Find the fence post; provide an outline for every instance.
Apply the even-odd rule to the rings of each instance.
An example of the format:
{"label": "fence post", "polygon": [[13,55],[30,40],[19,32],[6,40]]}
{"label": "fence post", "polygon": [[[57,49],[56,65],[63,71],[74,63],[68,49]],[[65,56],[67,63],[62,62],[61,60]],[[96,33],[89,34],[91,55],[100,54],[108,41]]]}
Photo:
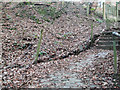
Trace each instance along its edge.
{"label": "fence post", "polygon": [[116,21],[118,21],[118,3],[116,1]]}
{"label": "fence post", "polygon": [[118,12],[118,2],[116,2],[116,25],[117,23],[116,27],[118,28],[118,17],[119,19]]}
{"label": "fence post", "polygon": [[57,1],[57,2],[56,6],[57,4],[56,9],[58,12],[59,8],[60,1]]}
{"label": "fence post", "polygon": [[117,74],[117,56],[116,45],[115,36],[113,34],[113,45],[114,57],[114,73]]}
{"label": "fence post", "polygon": [[103,2],[103,17],[104,21],[106,18],[105,7],[105,2]]}
{"label": "fence post", "polygon": [[89,1],[87,4],[87,16],[89,16],[89,7],[90,9],[89,5]]}

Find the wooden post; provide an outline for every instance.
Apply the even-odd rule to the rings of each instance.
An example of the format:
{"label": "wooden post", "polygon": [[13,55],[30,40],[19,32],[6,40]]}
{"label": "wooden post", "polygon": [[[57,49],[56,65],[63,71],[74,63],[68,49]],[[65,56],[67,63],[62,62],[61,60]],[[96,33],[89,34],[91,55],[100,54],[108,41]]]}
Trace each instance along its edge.
{"label": "wooden post", "polygon": [[59,8],[60,1],[57,2],[56,10],[57,10],[58,12]]}
{"label": "wooden post", "polygon": [[62,1],[60,1],[60,10],[62,7]]}
{"label": "wooden post", "polygon": [[106,17],[105,6],[105,2],[103,2],[103,18],[105,21]]}
{"label": "wooden post", "polygon": [[115,39],[116,41],[114,34],[113,37],[113,41],[114,39],[113,44],[114,57],[114,73],[117,74],[117,52],[116,47],[116,43]]}
{"label": "wooden post", "polygon": [[89,8],[89,3],[87,3],[87,16],[89,16],[89,12],[90,6]]}
{"label": "wooden post", "polygon": [[116,1],[116,20],[117,22],[119,17],[118,16],[118,3]]}
{"label": "wooden post", "polygon": [[117,23],[116,28],[118,28],[118,18],[119,20],[118,11],[118,2],[116,2],[116,25]]}
{"label": "wooden post", "polygon": [[62,1],[62,7],[64,7],[64,1]]}

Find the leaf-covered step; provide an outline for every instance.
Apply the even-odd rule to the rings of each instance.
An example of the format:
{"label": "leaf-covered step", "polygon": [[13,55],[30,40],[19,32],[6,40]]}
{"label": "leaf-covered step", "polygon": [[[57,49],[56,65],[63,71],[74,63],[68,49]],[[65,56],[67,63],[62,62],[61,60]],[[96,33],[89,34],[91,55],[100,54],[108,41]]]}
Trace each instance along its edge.
{"label": "leaf-covered step", "polygon": [[100,36],[103,37],[112,37],[112,35],[111,34],[107,35],[103,34],[103,35]]}
{"label": "leaf-covered step", "polygon": [[[102,45],[113,45],[113,41],[105,41],[107,42],[103,41],[100,41],[95,44]],[[116,41],[116,44],[119,44],[120,41]]]}
{"label": "leaf-covered step", "polygon": [[[112,35],[112,32],[114,31],[106,31],[101,34],[103,35]],[[119,33],[120,33],[120,31],[115,31]]]}
{"label": "leaf-covered step", "polygon": [[[113,46],[111,45],[97,45],[96,47],[99,49],[104,49],[109,50],[113,50]],[[116,46],[117,51],[119,48],[120,50],[120,46]]]}
{"label": "leaf-covered step", "polygon": [[[114,40],[113,37],[103,38],[105,37],[100,37],[99,40],[104,41],[102,40],[107,41],[113,41]],[[115,40],[119,41],[120,39],[119,37],[116,37]]]}

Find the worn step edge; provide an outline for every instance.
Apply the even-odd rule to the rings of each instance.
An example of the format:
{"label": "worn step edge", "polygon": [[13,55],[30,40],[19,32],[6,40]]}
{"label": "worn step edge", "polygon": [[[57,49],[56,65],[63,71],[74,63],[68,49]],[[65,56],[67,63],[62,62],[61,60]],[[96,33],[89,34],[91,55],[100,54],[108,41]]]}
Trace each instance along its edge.
{"label": "worn step edge", "polygon": [[[111,40],[109,41],[114,41],[113,38],[100,38],[97,40],[101,40],[102,41],[103,40],[108,41]],[[120,38],[116,38],[115,41],[119,41],[120,39]]]}
{"label": "worn step edge", "polygon": [[[109,50],[113,50],[113,46],[96,46],[97,49],[104,49]],[[119,49],[120,51],[120,46],[117,46],[116,49],[118,50]]]}
{"label": "worn step edge", "polygon": [[[111,35],[112,37],[112,32],[104,32],[100,35]],[[119,33],[120,35],[120,32],[118,32]]]}
{"label": "worn step edge", "polygon": [[[104,31],[104,32],[101,33],[111,33],[115,31]],[[120,33],[119,29],[117,32],[116,30],[116,32]]]}
{"label": "worn step edge", "polygon": [[112,37],[112,35],[102,35],[99,37]]}
{"label": "worn step edge", "polygon": [[[96,44],[101,45],[113,45],[113,41],[109,42],[98,42],[100,41],[96,42]],[[116,44],[120,43],[116,41]]]}

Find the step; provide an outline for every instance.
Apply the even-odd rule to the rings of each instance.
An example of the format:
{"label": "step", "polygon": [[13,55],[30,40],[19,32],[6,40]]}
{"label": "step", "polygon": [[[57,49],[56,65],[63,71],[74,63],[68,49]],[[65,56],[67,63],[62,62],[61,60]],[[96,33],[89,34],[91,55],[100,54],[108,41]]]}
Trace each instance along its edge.
{"label": "step", "polygon": [[[99,40],[104,41],[113,41],[113,38],[99,38]],[[119,41],[120,39],[118,38],[116,38],[115,41]]]}
{"label": "step", "polygon": [[[95,44],[102,45],[113,45],[113,41],[105,41],[107,42],[101,41],[99,41]],[[120,42],[120,41],[117,41],[116,40],[116,44],[118,44],[118,42]]]}
{"label": "step", "polygon": [[[108,45],[104,45],[100,46],[95,46],[99,49],[103,49],[108,50],[113,50],[113,46],[111,45],[112,46]],[[116,49],[119,50],[120,50],[120,46],[116,46]]]}
{"label": "step", "polygon": [[120,28],[113,28],[109,30],[113,31],[117,31],[120,30]]}
{"label": "step", "polygon": [[[104,41],[112,40],[113,41],[114,40],[113,37],[100,37],[99,40],[106,40]],[[120,39],[120,37],[117,37],[114,39],[119,41]]]}
{"label": "step", "polygon": [[112,37],[112,35],[106,35],[104,34],[99,37]]}
{"label": "step", "polygon": [[[102,35],[111,35],[113,34],[111,33],[115,31],[106,31],[107,32],[103,32]],[[119,33],[120,33],[120,31],[116,31]]]}
{"label": "step", "polygon": [[110,30],[105,30],[105,32],[115,32],[113,31],[117,32],[120,32],[120,29],[114,29]]}
{"label": "step", "polygon": [[110,32],[115,31],[119,31],[120,29],[111,29],[107,30],[103,30],[106,31],[112,31]]}

